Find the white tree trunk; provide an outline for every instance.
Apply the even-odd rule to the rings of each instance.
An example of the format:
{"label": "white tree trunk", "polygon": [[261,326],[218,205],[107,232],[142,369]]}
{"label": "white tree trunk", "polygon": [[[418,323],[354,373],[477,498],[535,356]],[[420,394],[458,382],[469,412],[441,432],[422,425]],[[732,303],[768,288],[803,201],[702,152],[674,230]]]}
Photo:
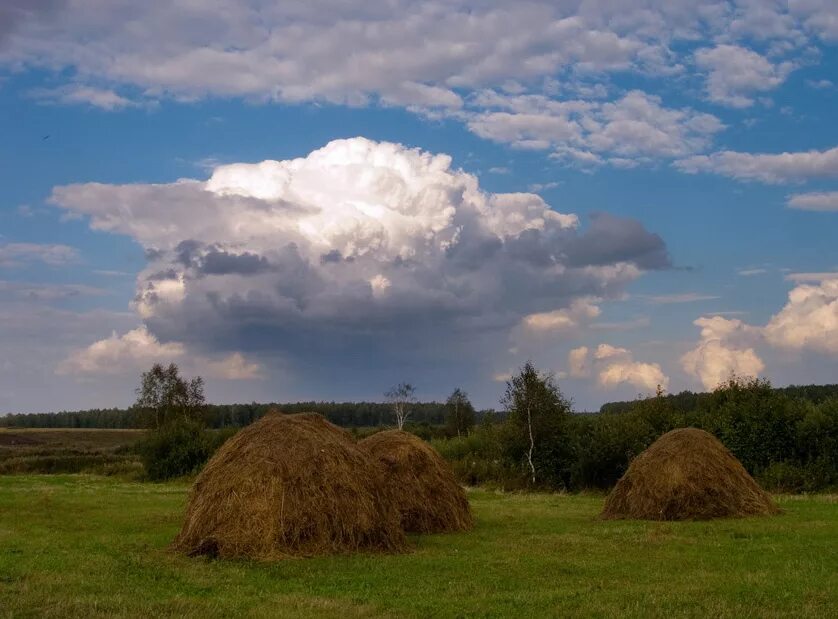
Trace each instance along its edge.
{"label": "white tree trunk", "polygon": [[395,411],[397,427],[400,430],[402,430],[405,423],[407,417],[406,412],[406,407],[404,403],[399,403],[394,407]]}
{"label": "white tree trunk", "polygon": [[530,445],[527,457],[532,476],[532,481],[534,485],[536,481],[536,473],[532,458],[534,449],[534,440],[532,428],[532,422],[531,415],[530,406],[531,405],[527,404],[527,414],[529,437],[530,441]]}

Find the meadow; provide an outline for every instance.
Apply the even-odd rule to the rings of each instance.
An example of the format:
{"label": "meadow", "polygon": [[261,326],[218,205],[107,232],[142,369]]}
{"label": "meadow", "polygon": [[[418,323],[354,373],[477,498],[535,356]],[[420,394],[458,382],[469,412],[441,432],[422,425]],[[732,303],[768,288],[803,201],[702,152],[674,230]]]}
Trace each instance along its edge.
{"label": "meadow", "polygon": [[106,475],[140,475],[141,467],[134,447],[144,434],[144,430],[126,429],[76,429],[72,428],[50,429],[31,428],[17,429],[0,428],[0,474],[43,473],[94,473]]}
{"label": "meadow", "polygon": [[181,522],[189,483],[182,481],[153,484],[97,475],[0,475],[0,616],[18,617],[177,616],[202,617],[490,617],[499,616],[822,617],[838,615],[838,498],[834,495],[779,496],[782,514],[776,517],[693,522],[598,521],[604,496],[593,494],[521,494],[473,490],[468,493],[476,515],[476,528],[470,533],[411,537],[413,552],[401,555],[358,555],[289,560],[275,563],[190,559],[167,550]]}

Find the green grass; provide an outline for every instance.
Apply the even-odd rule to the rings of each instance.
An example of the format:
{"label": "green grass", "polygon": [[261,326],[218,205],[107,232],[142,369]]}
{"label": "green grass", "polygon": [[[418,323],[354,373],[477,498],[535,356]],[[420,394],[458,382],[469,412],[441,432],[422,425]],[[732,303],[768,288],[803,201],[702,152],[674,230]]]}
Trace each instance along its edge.
{"label": "green grass", "polygon": [[602,496],[506,495],[480,491],[470,493],[478,524],[471,534],[413,537],[414,552],[404,555],[365,555],[293,560],[271,564],[186,558],[168,552],[167,546],[179,527],[187,487],[184,483],[146,484],[95,476],[37,476],[0,476],[0,616],[33,617],[160,616],[227,617],[303,617],[612,616],[820,617],[838,616],[838,503],[834,496],[780,498],[784,513],[778,517],[696,523],[604,522],[596,520]]}
{"label": "green grass", "polygon": [[112,475],[117,474],[123,475],[132,474],[139,475],[141,466],[133,447],[144,435],[143,430],[93,429],[34,429],[0,428],[0,475],[28,473],[92,473]]}

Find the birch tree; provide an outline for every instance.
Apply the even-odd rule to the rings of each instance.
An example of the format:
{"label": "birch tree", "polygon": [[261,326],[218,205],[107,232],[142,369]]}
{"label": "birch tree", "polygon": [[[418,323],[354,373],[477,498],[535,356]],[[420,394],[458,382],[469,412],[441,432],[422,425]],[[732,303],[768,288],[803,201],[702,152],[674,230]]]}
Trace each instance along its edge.
{"label": "birch tree", "polygon": [[188,381],[181,377],[177,365],[173,363],[165,367],[158,363],[142,375],[141,386],[136,389],[137,399],[134,406],[139,412],[147,427],[155,429],[173,421],[200,421],[204,411],[205,400],[203,391],[204,383],[200,376]]}
{"label": "birch tree", "polygon": [[[501,402],[509,415],[509,420],[514,430],[516,450],[524,461],[531,481],[533,485],[539,483],[545,475],[547,467],[559,467],[563,464],[550,456],[562,453],[561,444],[564,425],[570,410],[570,402],[563,397],[551,374],[540,374],[531,362],[527,362],[518,373],[507,382],[506,390]],[[550,476],[554,476],[554,470]]]}
{"label": "birch tree", "polygon": [[415,387],[409,383],[403,382],[388,390],[385,395],[392,408],[395,417],[397,428],[402,430],[410,414],[410,405],[416,402],[415,393]]}

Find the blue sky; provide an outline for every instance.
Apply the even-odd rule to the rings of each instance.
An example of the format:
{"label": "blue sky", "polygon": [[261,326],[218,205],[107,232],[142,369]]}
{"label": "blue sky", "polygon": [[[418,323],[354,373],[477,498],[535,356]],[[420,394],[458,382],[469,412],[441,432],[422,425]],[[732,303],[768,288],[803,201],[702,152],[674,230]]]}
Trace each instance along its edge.
{"label": "blue sky", "polygon": [[481,406],[496,406],[506,376],[528,359],[554,375],[581,410],[655,390],[709,389],[731,373],[765,376],[777,384],[836,382],[838,361],[838,6],[828,0],[740,1],[395,2],[363,10],[330,0],[288,7],[216,0],[199,9],[180,2],[101,3],[90,0],[11,1],[0,13],[0,275],[0,413],[129,404],[140,372],[155,361],[176,361],[187,374],[203,374],[213,401],[379,398],[395,381],[412,381],[423,399],[443,398],[459,385]]}

